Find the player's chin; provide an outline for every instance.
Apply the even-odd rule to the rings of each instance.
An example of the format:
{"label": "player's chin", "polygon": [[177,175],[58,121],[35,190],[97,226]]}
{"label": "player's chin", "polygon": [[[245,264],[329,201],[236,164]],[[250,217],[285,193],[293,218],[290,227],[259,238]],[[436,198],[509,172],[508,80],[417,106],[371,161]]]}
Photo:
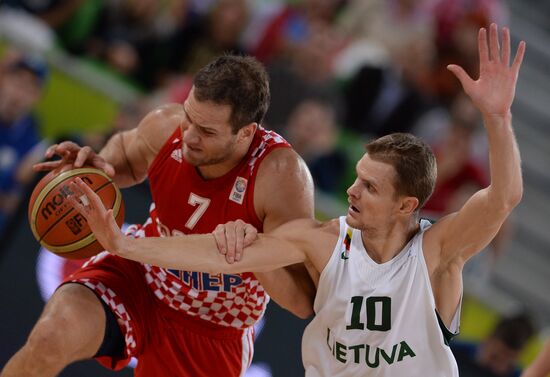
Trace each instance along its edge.
{"label": "player's chin", "polygon": [[183,152],[183,156],[186,162],[194,166],[199,166],[203,164],[203,160],[201,153],[187,150]]}
{"label": "player's chin", "polygon": [[345,218],[347,225],[353,228],[360,229],[360,222],[351,215],[353,214],[348,213]]}

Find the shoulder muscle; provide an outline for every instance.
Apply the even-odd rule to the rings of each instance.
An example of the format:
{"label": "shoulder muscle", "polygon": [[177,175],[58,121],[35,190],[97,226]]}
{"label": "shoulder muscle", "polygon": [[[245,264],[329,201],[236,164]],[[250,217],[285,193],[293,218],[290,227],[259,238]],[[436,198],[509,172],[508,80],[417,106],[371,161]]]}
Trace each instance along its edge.
{"label": "shoulder muscle", "polygon": [[147,151],[149,165],[158,153],[163,145],[177,127],[181,125],[184,119],[183,109],[182,105],[173,103],[160,106],[147,114],[140,123],[136,130],[136,142],[146,148],[140,148]]}
{"label": "shoulder muscle", "polygon": [[297,153],[290,148],[280,148],[271,152],[262,162],[259,167],[254,194],[254,199],[256,211],[259,217],[264,223],[264,231],[268,232],[286,222],[298,218],[313,218],[313,201],[314,195],[311,175],[305,163]]}

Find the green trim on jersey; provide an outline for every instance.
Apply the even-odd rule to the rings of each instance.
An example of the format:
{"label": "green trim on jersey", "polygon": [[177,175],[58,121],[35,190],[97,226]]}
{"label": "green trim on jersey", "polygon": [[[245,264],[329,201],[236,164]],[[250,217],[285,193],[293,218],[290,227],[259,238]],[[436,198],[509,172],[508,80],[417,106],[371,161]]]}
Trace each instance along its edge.
{"label": "green trim on jersey", "polygon": [[459,334],[459,332],[455,333],[453,333],[449,330],[448,330],[446,326],[443,322],[440,316],[436,310],[435,312],[437,317],[438,323],[440,328],[446,345],[449,346],[452,339]]}

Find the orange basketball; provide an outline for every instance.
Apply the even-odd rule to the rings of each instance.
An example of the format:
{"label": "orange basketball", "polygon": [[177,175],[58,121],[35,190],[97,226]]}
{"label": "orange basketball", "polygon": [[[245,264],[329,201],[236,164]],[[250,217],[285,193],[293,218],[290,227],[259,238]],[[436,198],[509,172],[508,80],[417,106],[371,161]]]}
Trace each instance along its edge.
{"label": "orange basketball", "polygon": [[120,190],[106,173],[98,169],[91,167],[74,168],[70,165],[66,165],[49,173],[39,181],[32,193],[29,203],[28,214],[30,226],[35,237],[45,248],[64,258],[77,259],[90,257],[104,250],[96,240],[85,219],[70,203],[67,198],[73,192],[69,186],[70,182],[79,177],[98,194],[106,208],[113,209],[117,224],[121,226],[124,219],[124,205]]}

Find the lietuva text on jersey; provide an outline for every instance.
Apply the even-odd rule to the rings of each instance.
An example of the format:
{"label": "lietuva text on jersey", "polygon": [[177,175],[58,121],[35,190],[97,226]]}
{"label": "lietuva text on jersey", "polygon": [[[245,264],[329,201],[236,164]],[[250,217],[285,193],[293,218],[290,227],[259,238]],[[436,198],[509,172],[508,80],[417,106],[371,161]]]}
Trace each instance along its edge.
{"label": "lietuva text on jersey", "polygon": [[337,341],[331,332],[330,328],[327,328],[327,345],[333,357],[339,362],[344,364],[348,362],[358,364],[363,363],[372,368],[378,368],[382,364],[390,365],[395,362],[399,362],[408,357],[415,357],[416,355],[407,342],[403,340],[389,349],[382,348],[369,344],[359,344],[349,345]]}

